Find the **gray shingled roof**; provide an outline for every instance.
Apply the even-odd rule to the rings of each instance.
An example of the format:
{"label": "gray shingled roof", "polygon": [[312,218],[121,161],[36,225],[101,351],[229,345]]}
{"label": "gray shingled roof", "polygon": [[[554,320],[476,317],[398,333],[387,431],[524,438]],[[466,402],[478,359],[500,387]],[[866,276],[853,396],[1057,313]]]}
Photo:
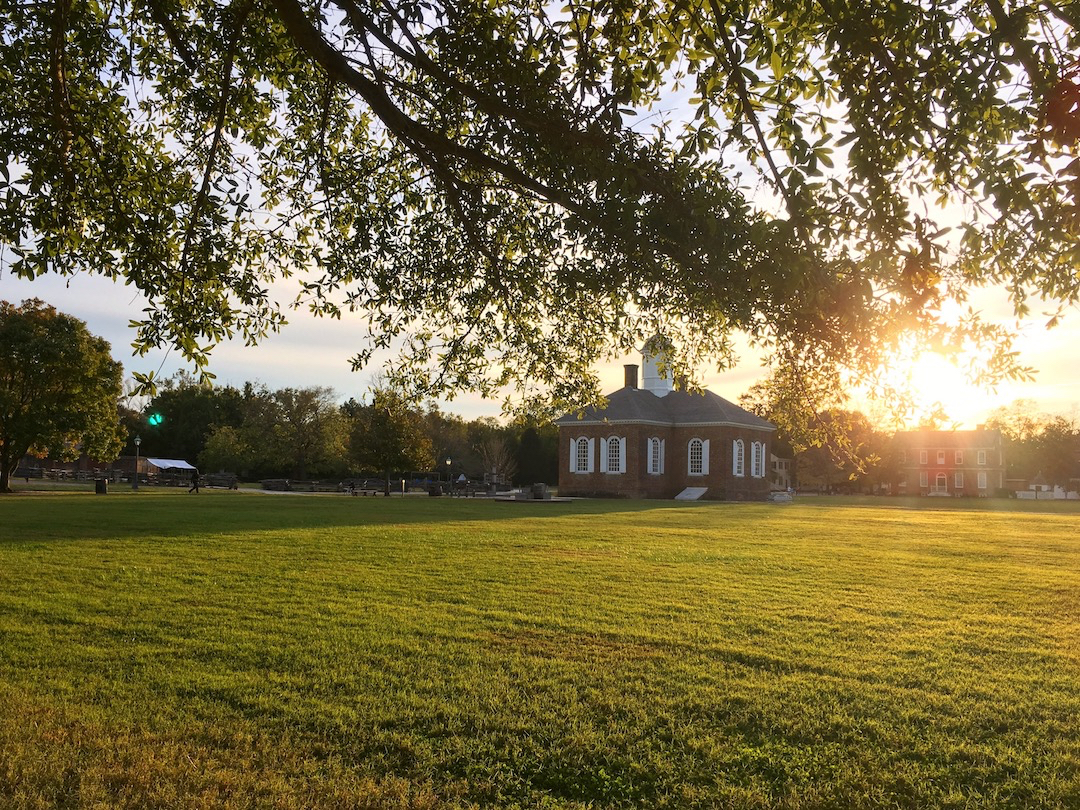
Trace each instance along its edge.
{"label": "gray shingled roof", "polygon": [[578,425],[602,423],[641,423],[667,425],[728,425],[772,431],[776,429],[771,423],[709,391],[697,392],[673,391],[662,397],[644,389],[625,387],[607,396],[608,406],[603,409],[587,409],[579,420],[577,413],[568,413],[556,420],[557,425]]}

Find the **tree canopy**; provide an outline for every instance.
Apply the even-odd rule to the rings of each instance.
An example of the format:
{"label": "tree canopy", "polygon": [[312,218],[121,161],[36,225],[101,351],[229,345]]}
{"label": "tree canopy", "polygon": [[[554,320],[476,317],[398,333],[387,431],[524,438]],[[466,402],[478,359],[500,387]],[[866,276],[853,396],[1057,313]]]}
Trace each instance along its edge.
{"label": "tree canopy", "polygon": [[0,300],[0,492],[10,492],[9,480],[26,454],[31,453],[65,459],[77,458],[80,453],[106,460],[114,459],[123,445],[117,403],[122,391],[122,370],[120,364],[112,360],[109,343],[89,333],[85,324],[32,298],[17,306]]}
{"label": "tree canopy", "polygon": [[377,384],[371,389],[369,401],[361,402],[351,399],[342,406],[342,411],[350,420],[349,455],[357,469],[382,473],[392,471],[426,471],[435,469],[436,463],[432,441],[425,428],[423,414],[411,406],[399,392],[383,384]]}
{"label": "tree canopy", "polygon": [[1002,431],[1008,478],[1031,480],[1041,476],[1046,483],[1074,489],[1080,480],[1080,422],[1075,415],[1052,415],[1040,412],[1032,401],[1018,400],[1010,405],[997,408],[988,417],[985,427]]}
{"label": "tree canopy", "polygon": [[511,385],[523,399],[541,390],[560,407],[592,392],[596,359],[629,351],[657,333],[671,340],[675,369],[730,359],[732,333],[741,332],[787,367],[841,369],[870,379],[905,335],[952,346],[986,342],[997,350],[983,365],[992,375],[1018,372],[1006,337],[973,315],[946,322],[942,307],[982,284],[1004,284],[1020,312],[1034,293],[1067,305],[1080,295],[1080,92],[1076,6],[1052,2],[821,0],[661,0],[657,3],[442,0],[56,0],[5,5],[0,12],[0,242],[11,270],[21,276],[87,271],[125,280],[152,301],[136,333],[139,348],[173,345],[202,367],[213,344],[235,333],[253,341],[284,322],[273,281],[296,275],[300,304],[335,318],[352,309],[372,327],[357,366],[382,347],[395,350],[387,379],[428,396],[469,389],[489,394]]}
{"label": "tree canopy", "polygon": [[[191,375],[182,372],[160,382],[156,394],[145,404],[137,422],[130,430],[132,439],[137,433],[141,440],[141,451],[144,455],[194,460],[203,449],[211,432],[218,426],[239,424],[243,415],[244,393],[232,386],[210,386],[199,382]],[[134,446],[129,444],[127,450],[134,455]]]}

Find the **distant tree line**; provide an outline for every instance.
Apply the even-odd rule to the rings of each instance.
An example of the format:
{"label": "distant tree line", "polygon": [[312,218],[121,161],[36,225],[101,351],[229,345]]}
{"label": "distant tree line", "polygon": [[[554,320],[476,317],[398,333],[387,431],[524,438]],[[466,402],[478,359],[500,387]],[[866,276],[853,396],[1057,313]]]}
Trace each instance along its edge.
{"label": "distant tree line", "polygon": [[1070,415],[1053,415],[1037,410],[1035,403],[1029,400],[1018,400],[1010,405],[996,409],[989,416],[985,426],[1001,431],[1005,446],[1007,478],[1029,480],[1041,476],[1047,484],[1065,486],[1072,480],[1080,477],[1080,420],[1075,412]]}
{"label": "distant tree line", "polygon": [[249,381],[241,387],[204,385],[183,371],[161,384],[157,394],[141,407],[121,407],[122,422],[128,437],[125,453],[134,454],[133,436],[140,436],[142,455],[192,460],[205,472],[226,470],[248,480],[275,477],[303,479],[427,472],[476,478],[490,472],[516,484],[557,481],[558,431],[552,424],[531,424],[519,421],[504,425],[488,416],[469,421],[443,411],[433,404],[417,408],[391,387],[379,381],[363,398],[340,402],[334,389],[322,387],[272,389]]}

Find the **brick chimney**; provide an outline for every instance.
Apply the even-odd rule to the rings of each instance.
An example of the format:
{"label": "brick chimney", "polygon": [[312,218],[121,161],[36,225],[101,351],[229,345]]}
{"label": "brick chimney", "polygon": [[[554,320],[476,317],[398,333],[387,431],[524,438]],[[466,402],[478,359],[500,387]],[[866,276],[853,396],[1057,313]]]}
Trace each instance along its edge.
{"label": "brick chimney", "polygon": [[629,388],[638,389],[638,364],[626,364],[624,367],[624,386]]}

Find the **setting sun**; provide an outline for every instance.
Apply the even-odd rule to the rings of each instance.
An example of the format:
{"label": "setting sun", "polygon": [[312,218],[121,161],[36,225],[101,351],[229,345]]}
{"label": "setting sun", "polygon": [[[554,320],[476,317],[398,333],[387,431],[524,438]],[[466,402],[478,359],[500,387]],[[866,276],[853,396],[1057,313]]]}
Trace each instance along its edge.
{"label": "setting sun", "polygon": [[911,418],[916,421],[939,410],[946,416],[946,424],[960,423],[972,427],[983,419],[986,411],[993,406],[996,397],[984,387],[970,382],[964,368],[935,352],[925,352],[918,355],[908,366],[905,381],[910,389],[915,411]]}
{"label": "setting sun", "polygon": [[900,427],[913,428],[921,424],[931,424],[946,429],[954,427],[974,428],[985,421],[989,412],[1004,403],[1001,390],[990,389],[973,376],[986,368],[971,352],[949,357],[937,351],[916,348],[913,343],[901,348],[881,371],[874,393],[861,389],[854,389],[852,406],[865,412],[874,419]]}

